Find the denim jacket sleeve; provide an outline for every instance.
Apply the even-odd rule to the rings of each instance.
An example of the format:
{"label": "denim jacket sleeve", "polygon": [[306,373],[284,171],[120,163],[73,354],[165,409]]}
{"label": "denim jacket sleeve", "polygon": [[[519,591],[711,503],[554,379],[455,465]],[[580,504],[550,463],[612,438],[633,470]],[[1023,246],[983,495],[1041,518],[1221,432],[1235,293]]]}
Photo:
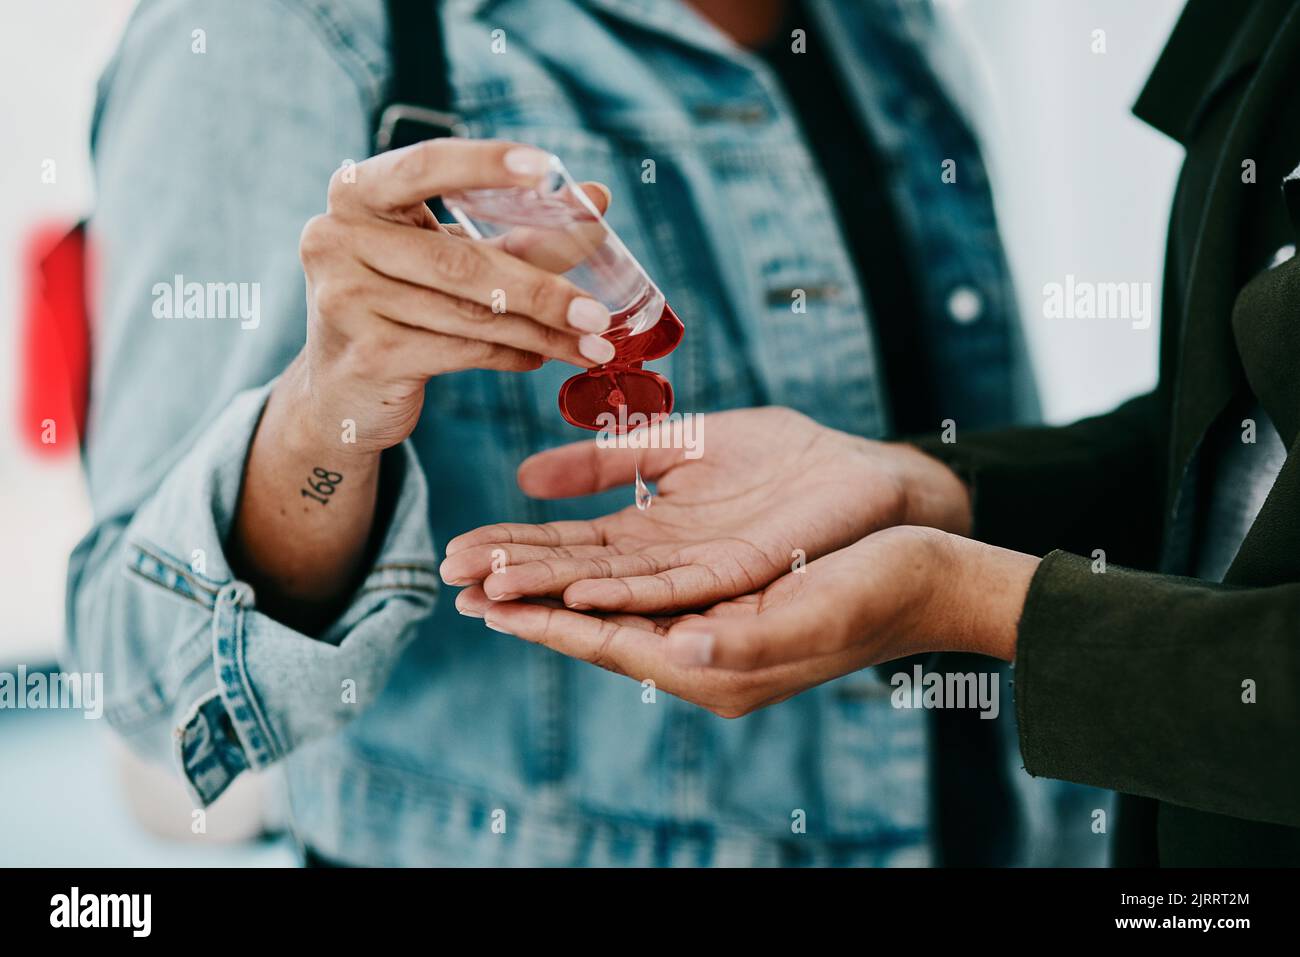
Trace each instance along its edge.
{"label": "denim jacket sleeve", "polygon": [[[296,242],[303,223],[322,208],[330,172],[345,160],[365,157],[376,87],[371,53],[310,4],[249,0],[197,5],[170,0],[145,0],[135,14],[101,86],[93,135],[98,198],[90,233],[99,269],[91,413],[84,452],[96,522],[71,558],[67,610],[69,641],[79,667],[104,674],[107,717],[138,751],[159,760],[175,756],[196,800],[210,804],[242,770],[264,768],[306,742],[336,730],[378,695],[398,657],[434,604],[438,582],[424,474],[409,444],[388,454],[386,485],[396,496],[372,566],[348,605],[326,633],[311,639],[260,613],[251,590],[233,575],[222,548],[237,508],[244,462],[272,380],[301,347],[305,333],[304,289]],[[168,319],[159,299],[192,282],[257,290],[239,301],[254,306],[230,319],[210,312]]]}

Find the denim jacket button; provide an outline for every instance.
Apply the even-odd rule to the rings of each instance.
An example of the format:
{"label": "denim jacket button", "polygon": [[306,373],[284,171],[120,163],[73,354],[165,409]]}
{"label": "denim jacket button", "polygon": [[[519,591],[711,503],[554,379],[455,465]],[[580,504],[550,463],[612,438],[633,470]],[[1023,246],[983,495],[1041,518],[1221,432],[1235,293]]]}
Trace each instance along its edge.
{"label": "denim jacket button", "polygon": [[965,285],[961,285],[952,289],[948,296],[946,304],[950,319],[959,324],[965,325],[975,322],[982,314],[984,305],[982,296],[975,288]]}

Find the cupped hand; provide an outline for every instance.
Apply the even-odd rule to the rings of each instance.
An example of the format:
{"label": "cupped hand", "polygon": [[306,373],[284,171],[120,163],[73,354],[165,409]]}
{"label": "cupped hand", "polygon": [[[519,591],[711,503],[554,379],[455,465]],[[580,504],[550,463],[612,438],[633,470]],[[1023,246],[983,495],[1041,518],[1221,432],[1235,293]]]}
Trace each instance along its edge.
{"label": "cupped hand", "polygon": [[[828,429],[787,408],[759,408],[705,415],[693,458],[688,455],[681,421],[670,420],[637,433],[640,449],[642,474],[658,486],[650,509],[628,508],[590,521],[563,521],[540,525],[496,524],[465,533],[449,542],[441,572],[449,585],[482,583],[483,594],[496,602],[524,596],[559,596],[569,608],[643,612],[672,612],[706,606],[760,590],[781,576],[883,528],[904,523],[928,525],[965,534],[969,525],[969,496],[962,482],[943,465],[911,447],[870,441]],[[537,498],[558,498],[589,494],[633,482],[635,453],[627,448],[603,448],[593,441],[545,451],[525,461],[517,474],[521,489]]]}
{"label": "cupped hand", "polygon": [[954,632],[938,625],[948,617],[943,584],[950,579],[951,536],[932,529],[903,527],[887,529],[781,577],[760,591],[723,602],[700,614],[660,617],[573,611],[547,599],[492,601],[478,585],[461,591],[455,605],[463,615],[482,618],[492,628],[641,681],[652,680],[657,688],[727,717],[737,717],[783,700],[816,685],[873,664],[940,647]]}

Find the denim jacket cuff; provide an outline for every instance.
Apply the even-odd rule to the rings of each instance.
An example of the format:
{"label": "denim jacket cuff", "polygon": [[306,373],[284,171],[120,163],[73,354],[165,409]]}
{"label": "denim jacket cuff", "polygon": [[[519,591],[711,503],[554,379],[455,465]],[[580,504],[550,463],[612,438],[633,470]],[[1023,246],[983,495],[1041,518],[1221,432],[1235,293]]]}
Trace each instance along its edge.
{"label": "denim jacket cuff", "polygon": [[154,586],[192,610],[183,618],[193,631],[199,668],[179,684],[180,695],[175,699],[174,753],[193,797],[202,805],[211,804],[243,770],[265,768],[307,741],[333,732],[378,698],[396,660],[434,604],[439,587],[424,474],[409,443],[389,452],[384,465],[399,473],[383,484],[398,496],[371,569],[335,622],[319,637],[306,636],[258,611],[254,589],[234,577],[222,546],[234,521],[247,453],[269,391],[270,385],[239,394],[162,484],[131,524],[126,552],[127,573]]}

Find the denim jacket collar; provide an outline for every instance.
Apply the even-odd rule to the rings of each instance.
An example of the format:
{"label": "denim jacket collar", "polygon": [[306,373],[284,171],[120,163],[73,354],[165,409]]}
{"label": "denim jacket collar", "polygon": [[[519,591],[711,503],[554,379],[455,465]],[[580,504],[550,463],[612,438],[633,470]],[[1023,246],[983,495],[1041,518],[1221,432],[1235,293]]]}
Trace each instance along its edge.
{"label": "denim jacket collar", "polygon": [[[666,3],[661,0],[577,0],[577,2],[643,29],[657,33],[692,47],[731,59],[744,52],[683,1]],[[488,9],[499,4],[501,0],[451,0],[457,9],[480,20]]]}

